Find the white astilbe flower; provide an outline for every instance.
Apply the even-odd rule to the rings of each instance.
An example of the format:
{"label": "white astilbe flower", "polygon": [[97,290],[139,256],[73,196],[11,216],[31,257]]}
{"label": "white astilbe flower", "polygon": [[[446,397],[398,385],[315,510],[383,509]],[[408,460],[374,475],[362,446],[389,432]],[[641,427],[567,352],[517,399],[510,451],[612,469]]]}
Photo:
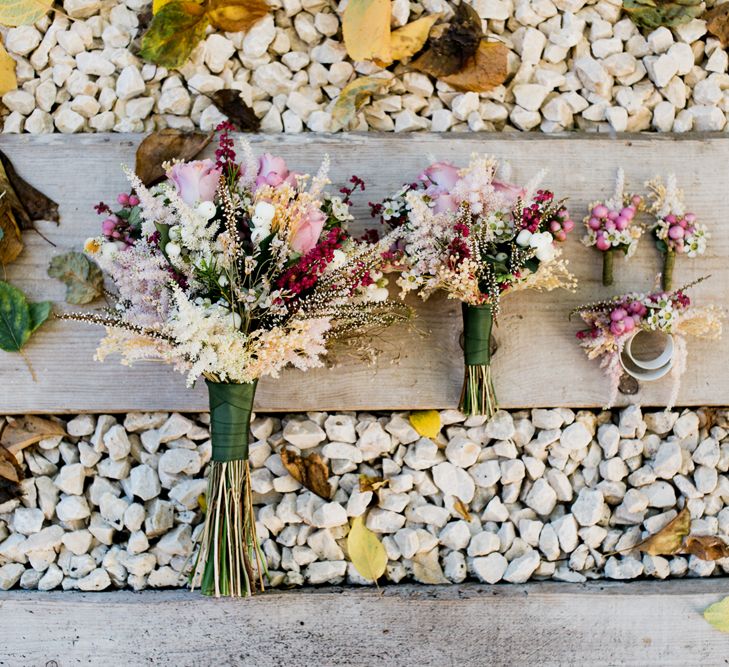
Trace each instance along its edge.
{"label": "white astilbe flower", "polygon": [[624,171],[621,166],[616,173],[615,185],[612,197],[604,202],[605,206],[612,210],[619,210],[624,206],[625,198],[625,176]]}
{"label": "white astilbe flower", "polygon": [[651,192],[650,196],[651,200],[650,212],[659,218],[664,218],[670,214],[681,215],[685,214],[685,206],[683,198],[683,191],[678,188],[675,174],[672,173],[667,176],[665,185],[659,177],[647,182],[646,186]]}
{"label": "white astilbe flower", "polygon": [[328,154],[325,154],[321,164],[319,170],[313,180],[309,189],[309,195],[314,199],[318,199],[322,194],[326,186],[331,182],[328,177],[328,174],[330,166],[330,159]]}
{"label": "white astilbe flower", "polygon": [[156,195],[144,185],[137,175],[127,166],[123,164],[122,168],[134,191],[137,195],[140,201],[140,208],[142,220],[142,233],[143,237],[147,237],[153,234],[157,231],[156,224],[171,225],[175,223],[174,212],[164,205],[163,198]]}
{"label": "white astilbe flower", "polygon": [[241,187],[247,190],[253,190],[256,179],[258,173],[259,163],[253,152],[249,142],[247,140],[241,139],[239,143],[240,149],[244,156],[243,167],[239,182]]}

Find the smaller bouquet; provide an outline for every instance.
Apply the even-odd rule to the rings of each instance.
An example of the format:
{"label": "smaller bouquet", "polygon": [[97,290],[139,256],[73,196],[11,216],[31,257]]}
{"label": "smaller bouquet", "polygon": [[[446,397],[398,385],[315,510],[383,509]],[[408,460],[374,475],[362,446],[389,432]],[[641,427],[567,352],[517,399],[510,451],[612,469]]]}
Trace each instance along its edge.
{"label": "smaller bouquet", "polygon": [[649,210],[655,217],[656,221],[651,228],[657,248],[664,256],[664,265],[662,275],[662,286],[664,290],[671,290],[676,255],[684,254],[691,258],[704,254],[709,236],[706,226],[696,221],[696,215],[685,211],[682,190],[678,189],[675,174],[668,175],[665,185],[659,177],[646,183],[649,189],[651,202]]}
{"label": "smaller bouquet", "polygon": [[[656,380],[671,371],[674,379],[672,392],[667,405],[668,410],[675,404],[680,386],[680,378],[685,370],[687,355],[685,336],[690,335],[717,340],[721,336],[723,315],[715,306],[691,307],[691,301],[686,293],[697,281],[672,292],[660,291],[648,294],[632,293],[614,297],[608,300],[580,306],[569,315],[577,313],[588,326],[576,334],[589,359],[599,359],[610,381],[610,392],[606,410],[616,399],[621,375],[625,372],[641,380]],[[651,355],[640,355],[634,352],[634,343],[642,333],[658,334],[663,344]]]}
{"label": "smaller bouquet", "polygon": [[393,197],[372,209],[387,226],[402,231],[398,243],[390,249],[390,257],[401,272],[398,282],[402,297],[416,290],[425,301],[438,289],[462,302],[465,375],[460,407],[466,414],[491,416],[497,407],[490,368],[490,338],[494,319],[498,315],[501,296],[508,291],[532,287],[550,290],[559,287],[573,287],[574,280],[560,256],[559,244],[575,226],[562,200],[557,200],[552,192],[536,189],[536,183],[522,187],[496,179],[497,162],[490,158],[473,157],[468,167],[461,169],[446,162],[435,163],[422,172],[417,182],[406,186]]}
{"label": "smaller bouquet", "polygon": [[622,251],[627,259],[635,253],[642,230],[633,220],[641,205],[643,199],[638,195],[629,195],[624,192],[624,171],[619,169],[617,174],[615,188],[612,198],[608,200],[591,204],[589,214],[584,220],[587,232],[583,239],[583,244],[588,247],[594,247],[603,254],[602,285],[607,286],[613,285],[613,262],[616,251]]}

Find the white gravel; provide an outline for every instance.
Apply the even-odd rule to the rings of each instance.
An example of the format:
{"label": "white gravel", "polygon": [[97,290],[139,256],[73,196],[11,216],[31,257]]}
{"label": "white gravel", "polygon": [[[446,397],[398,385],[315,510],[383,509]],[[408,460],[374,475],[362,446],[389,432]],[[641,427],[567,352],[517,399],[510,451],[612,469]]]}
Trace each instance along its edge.
{"label": "white gravel", "polygon": [[[5,133],[143,132],[166,127],[211,130],[223,117],[204,94],[225,88],[237,88],[262,121],[264,132],[331,131],[331,108],[343,87],[357,76],[381,72],[372,62],[350,62],[342,43],[340,19],[346,0],[338,4],[325,0],[270,0],[274,12],[246,35],[210,32],[179,73],[160,68],[138,59],[139,17],[150,10],[145,0],[63,0],[66,15],[49,15],[34,26],[0,29],[9,52],[16,60],[20,89],[2,96],[5,112],[0,114]],[[358,115],[352,129],[402,132],[419,131],[477,131],[528,130],[550,132],[578,129],[584,131],[654,131],[724,130],[729,112],[729,58],[718,40],[707,34],[705,21],[697,19],[671,30],[661,27],[645,37],[621,11],[621,0],[472,0],[486,33],[501,39],[510,49],[508,83],[486,94],[462,93],[398,64],[390,74],[395,81],[387,93],[376,96]],[[393,3],[393,26],[399,26],[425,13],[452,11],[445,0]]]}
{"label": "white gravel", "polygon": [[[561,409],[497,413],[491,423],[450,410],[440,412],[443,429],[436,442],[419,436],[403,413],[384,415],[358,413],[258,416],[252,425],[251,465],[259,534],[274,586],[364,582],[344,556],[350,518],[366,514],[366,525],[378,534],[388,554],[387,581],[420,580],[439,565],[447,581],[520,582],[549,579],[575,582],[603,578],[619,579],[706,576],[729,572],[729,562],[703,562],[692,556],[652,557],[629,549],[647,535],[658,531],[686,505],[691,511],[693,534],[729,535],[729,410],[642,413],[636,406],[610,413]],[[81,415],[67,422],[68,438],[47,440],[23,451],[25,498],[0,505],[0,588],[103,590],[109,588],[183,587],[202,527],[199,499],[207,487],[204,477],[211,452],[205,415],[131,413],[122,417]],[[307,454],[318,452],[329,462],[333,497],[325,501],[304,488],[284,471],[279,453],[282,445]],[[384,477],[388,483],[377,492],[359,492],[359,475]],[[434,567],[414,568],[414,561],[432,563]]]}

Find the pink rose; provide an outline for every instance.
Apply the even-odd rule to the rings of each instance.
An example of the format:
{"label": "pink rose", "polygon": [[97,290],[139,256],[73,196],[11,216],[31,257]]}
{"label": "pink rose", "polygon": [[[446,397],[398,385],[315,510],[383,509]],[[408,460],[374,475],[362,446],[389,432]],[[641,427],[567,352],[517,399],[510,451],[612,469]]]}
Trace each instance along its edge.
{"label": "pink rose", "polygon": [[436,162],[428,167],[417,177],[426,184],[425,193],[430,197],[433,202],[433,209],[435,213],[454,211],[458,208],[458,203],[453,197],[450,192],[459,179],[458,168],[447,162]]}
{"label": "pink rose", "polygon": [[215,167],[215,163],[209,159],[194,161],[174,164],[166,175],[173,183],[180,198],[189,206],[193,206],[201,202],[209,202],[213,201],[218,187],[221,175],[221,169]]}
{"label": "pink rose", "polygon": [[285,182],[292,186],[296,186],[296,179],[297,173],[289,171],[284,159],[266,152],[259,159],[259,168],[256,180],[256,187],[260,187],[263,185],[268,185],[272,187],[277,187]]}
{"label": "pink rose", "polygon": [[508,206],[513,206],[519,198],[523,198],[526,194],[525,189],[513,184],[493,180],[492,184],[496,192],[501,193],[505,204]]}
{"label": "pink rose", "polygon": [[293,250],[303,255],[310,251],[317,244],[323,228],[326,221],[326,217],[322,211],[316,208],[309,209],[308,217],[301,223],[291,239],[291,246]]}

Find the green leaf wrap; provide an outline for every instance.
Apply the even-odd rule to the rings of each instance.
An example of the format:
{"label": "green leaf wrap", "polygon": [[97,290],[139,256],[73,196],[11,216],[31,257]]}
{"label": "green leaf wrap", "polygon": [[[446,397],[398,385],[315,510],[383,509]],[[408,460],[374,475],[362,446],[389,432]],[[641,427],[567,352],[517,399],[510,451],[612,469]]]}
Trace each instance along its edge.
{"label": "green leaf wrap", "polygon": [[212,461],[225,462],[240,460],[248,459],[249,432],[253,403],[257,382],[237,384],[231,383],[214,383],[206,380],[209,394],[211,435],[212,443]]}
{"label": "green leaf wrap", "polygon": [[462,307],[464,330],[463,346],[465,363],[467,366],[490,365],[490,342],[493,318],[491,305],[473,306],[463,302]]}

